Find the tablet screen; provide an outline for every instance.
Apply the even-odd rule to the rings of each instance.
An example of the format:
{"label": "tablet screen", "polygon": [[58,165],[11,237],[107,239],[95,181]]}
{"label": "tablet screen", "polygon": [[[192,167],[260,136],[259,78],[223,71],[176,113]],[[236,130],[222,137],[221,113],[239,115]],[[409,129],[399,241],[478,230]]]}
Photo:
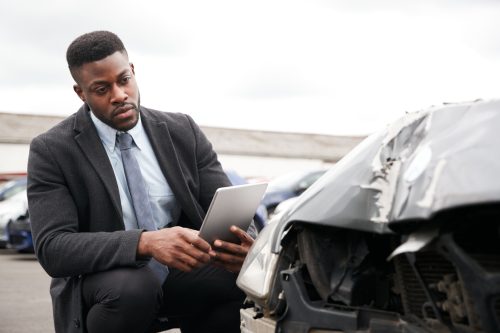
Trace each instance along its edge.
{"label": "tablet screen", "polygon": [[199,236],[211,244],[217,239],[240,244],[239,238],[234,235],[229,229],[231,225],[235,225],[245,231],[247,230],[254,216],[267,187],[267,183],[256,183],[225,187],[220,188],[216,191],[199,232]]}

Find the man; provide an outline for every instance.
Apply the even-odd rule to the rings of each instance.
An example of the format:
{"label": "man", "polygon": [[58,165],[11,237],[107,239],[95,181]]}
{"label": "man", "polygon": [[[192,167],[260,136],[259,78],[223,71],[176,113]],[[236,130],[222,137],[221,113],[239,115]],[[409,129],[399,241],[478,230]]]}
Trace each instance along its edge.
{"label": "man", "polygon": [[[235,227],[230,228],[241,240],[240,244],[217,241],[212,246],[198,236],[197,232],[216,189],[230,184],[208,140],[189,116],[151,110],[140,105],[140,98],[133,64],[129,63],[127,52],[121,40],[112,32],[96,31],[81,36],[73,41],[67,51],[67,60],[71,74],[75,81],[74,90],[84,104],[77,112],[47,132],[34,139],[31,144],[28,166],[28,195],[30,215],[37,256],[42,266],[53,278],[51,287],[56,332],[146,332],[154,321],[159,311],[179,318],[183,332],[239,332],[239,311],[244,295],[235,285],[235,278],[253,240],[247,233]],[[137,207],[146,207],[155,226],[143,227],[144,213]],[[146,205],[137,204],[135,186],[145,189],[143,195]],[[129,165],[130,151],[140,173],[133,176]]]}

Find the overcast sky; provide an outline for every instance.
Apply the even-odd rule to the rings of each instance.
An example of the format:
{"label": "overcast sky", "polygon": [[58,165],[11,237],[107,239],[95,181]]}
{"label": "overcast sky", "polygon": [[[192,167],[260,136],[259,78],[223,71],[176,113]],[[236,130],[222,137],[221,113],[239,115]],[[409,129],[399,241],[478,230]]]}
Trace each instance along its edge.
{"label": "overcast sky", "polygon": [[378,130],[407,111],[414,111],[434,104],[500,97],[500,1],[427,0],[403,1],[252,0],[114,1],[93,0],[29,1],[0,0],[0,111],[45,114],[70,115],[81,105],[72,88],[73,82],[67,70],[64,54],[69,43],[80,34],[94,30],[111,30],[121,37],[135,66],[143,105],[161,110],[188,113],[201,125],[283,131],[362,135]]}

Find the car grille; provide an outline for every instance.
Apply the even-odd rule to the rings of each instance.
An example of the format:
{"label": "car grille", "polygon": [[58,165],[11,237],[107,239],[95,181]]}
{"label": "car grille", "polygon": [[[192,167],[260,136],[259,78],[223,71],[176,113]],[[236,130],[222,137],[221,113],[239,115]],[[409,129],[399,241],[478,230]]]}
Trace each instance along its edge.
{"label": "car grille", "polygon": [[[426,294],[408,260],[405,256],[400,256],[396,261],[396,269],[399,280],[398,281],[402,289],[403,307],[407,315],[414,315],[422,319],[437,319],[437,318],[430,304]],[[419,269],[423,279],[428,285],[434,286],[445,276],[455,274],[455,270],[452,264],[436,252],[423,252],[416,255],[416,265]],[[444,300],[447,295],[437,292],[432,294],[438,302]]]}
{"label": "car grille", "polygon": [[[493,318],[478,312],[474,302],[487,302],[487,298],[480,299],[480,294],[474,293],[467,287],[468,283],[478,283],[469,281],[462,281],[459,271],[456,267],[460,267],[459,262],[451,263],[452,257],[441,255],[437,247],[410,255],[402,255],[396,258],[395,263],[397,285],[400,289],[405,315],[414,318],[416,317],[431,326],[435,325],[439,322],[450,323],[454,326],[461,327],[466,327],[474,332],[483,332],[481,321],[487,320],[487,327],[491,327]],[[459,244],[465,247],[465,252],[476,264],[489,273],[496,274],[500,273],[500,255],[497,250],[491,252],[491,248],[483,238],[476,238],[476,244]],[[500,296],[492,290],[494,301],[488,305],[496,317],[500,321]],[[417,274],[410,263],[412,256],[421,279],[427,287],[426,291],[422,285]],[[475,273],[479,275],[483,274],[480,269]],[[431,302],[432,297],[435,303]]]}

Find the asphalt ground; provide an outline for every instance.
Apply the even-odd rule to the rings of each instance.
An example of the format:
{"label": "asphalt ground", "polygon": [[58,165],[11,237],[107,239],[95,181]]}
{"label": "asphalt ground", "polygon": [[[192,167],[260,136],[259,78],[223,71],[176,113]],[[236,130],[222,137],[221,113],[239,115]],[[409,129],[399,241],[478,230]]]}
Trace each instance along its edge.
{"label": "asphalt ground", "polygon": [[49,291],[50,278],[41,267],[33,254],[19,254],[11,250],[0,249],[0,332],[5,333],[54,332],[53,324],[51,303]]}
{"label": "asphalt ground", "polygon": [[[0,249],[0,333],[41,333],[54,332],[52,314],[52,307],[49,292],[50,278],[41,267],[37,261],[34,254],[19,254],[12,250]],[[169,330],[168,333],[179,333],[179,330]]]}

